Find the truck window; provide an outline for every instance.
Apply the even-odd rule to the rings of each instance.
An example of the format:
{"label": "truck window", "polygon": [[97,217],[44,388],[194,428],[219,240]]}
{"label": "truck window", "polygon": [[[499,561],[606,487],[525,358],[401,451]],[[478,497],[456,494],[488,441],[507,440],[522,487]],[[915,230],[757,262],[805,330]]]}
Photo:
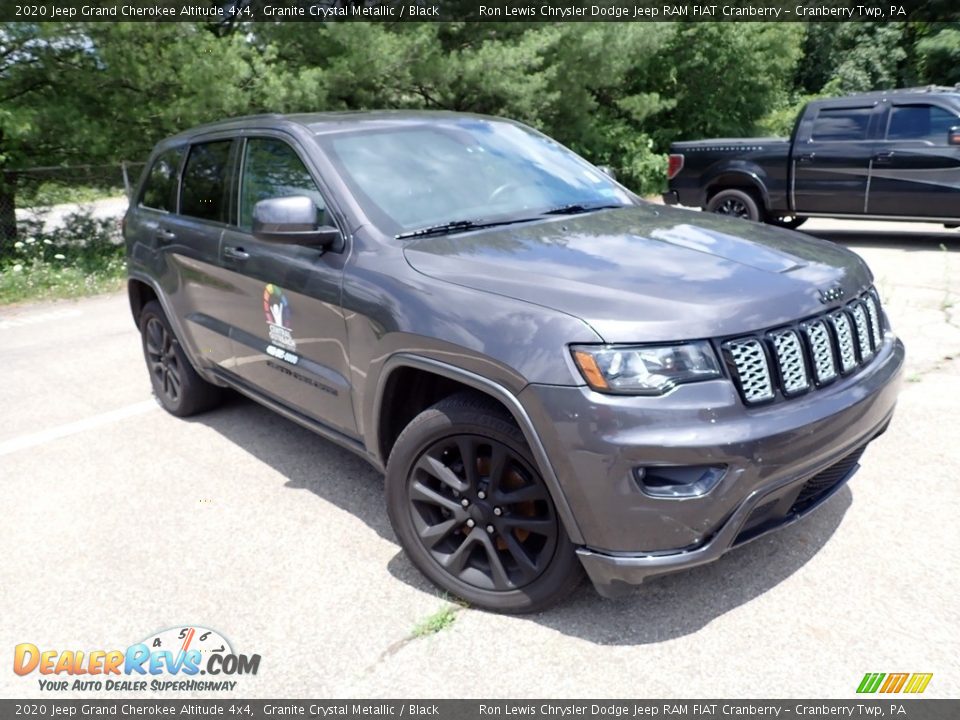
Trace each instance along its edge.
{"label": "truck window", "polygon": [[946,145],[949,128],[960,125],[960,118],[955,114],[941,107],[925,104],[914,105],[895,106],[892,111],[887,132],[887,140],[921,140],[940,145]]}
{"label": "truck window", "polygon": [[820,110],[814,123],[811,135],[811,139],[815,141],[857,141],[866,139],[869,121],[873,108],[868,106],[861,108],[824,108]]}
{"label": "truck window", "polygon": [[184,148],[174,148],[165,151],[158,156],[151,168],[140,197],[139,202],[141,206],[168,212],[176,212],[176,188],[180,163]]}
{"label": "truck window", "polygon": [[222,140],[192,145],[188,156],[181,185],[180,213],[191,217],[219,222],[226,222],[227,207],[226,174],[232,140]]}
{"label": "truck window", "polygon": [[253,208],[257,202],[265,199],[292,196],[306,196],[312,199],[318,210],[318,217],[322,217],[325,205],[318,188],[304,164],[291,146],[280,140],[269,138],[252,138],[247,141],[243,164],[240,201],[240,227],[249,230],[252,225]]}

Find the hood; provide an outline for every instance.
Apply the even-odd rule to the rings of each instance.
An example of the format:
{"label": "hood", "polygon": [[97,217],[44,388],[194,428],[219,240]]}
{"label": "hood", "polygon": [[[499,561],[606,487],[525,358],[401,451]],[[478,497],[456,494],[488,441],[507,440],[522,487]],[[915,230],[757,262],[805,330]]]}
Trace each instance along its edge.
{"label": "hood", "polygon": [[637,206],[412,241],[403,251],[413,269],[436,279],[537,304],[572,315],[588,323],[607,342],[654,342],[731,336],[790,322],[830,309],[821,302],[820,292],[841,285],[847,300],[870,285],[871,276],[862,259],[840,246],[791,231],[710,214],[644,204]]}

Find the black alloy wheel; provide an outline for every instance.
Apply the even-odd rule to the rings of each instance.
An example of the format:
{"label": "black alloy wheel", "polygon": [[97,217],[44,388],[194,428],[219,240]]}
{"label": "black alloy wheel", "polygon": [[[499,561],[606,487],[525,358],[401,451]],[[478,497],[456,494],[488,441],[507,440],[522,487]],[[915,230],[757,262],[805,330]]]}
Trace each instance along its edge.
{"label": "black alloy wheel", "polygon": [[144,348],[149,369],[155,390],[163,395],[171,404],[179,404],[183,384],[182,375],[182,370],[177,353],[178,345],[177,340],[157,317],[151,317],[146,320],[144,331]]}
{"label": "black alloy wheel", "polygon": [[737,198],[729,197],[719,204],[717,209],[713,211],[717,214],[729,215],[740,218],[750,219],[750,212],[747,206],[741,199]]}
{"label": "black alloy wheel", "polygon": [[505,591],[525,587],[543,574],[557,546],[558,523],[548,492],[538,474],[526,460],[503,443],[476,434],[464,434],[444,438],[430,445],[417,461],[408,486],[410,510],[416,532],[425,550],[448,573],[466,584],[486,590]]}
{"label": "black alloy wheel", "polygon": [[745,189],[733,188],[727,188],[718,192],[711,197],[705,208],[708,212],[753,221],[760,221],[763,217],[761,206],[753,195]]}
{"label": "black alloy wheel", "polygon": [[188,358],[159,303],[154,300],[145,304],[140,313],[139,320],[143,350],[154,394],[162,406],[169,412],[180,417],[186,417],[214,407],[223,400],[223,388],[213,385],[198,374]]}
{"label": "black alloy wheel", "polygon": [[479,393],[466,391],[445,398],[416,415],[406,426],[391,448],[386,470],[386,499],[391,525],[410,560],[433,584],[480,609],[511,613],[534,612],[553,605],[573,591],[583,577],[583,569],[561,519],[548,483],[543,479],[522,431],[501,404]]}

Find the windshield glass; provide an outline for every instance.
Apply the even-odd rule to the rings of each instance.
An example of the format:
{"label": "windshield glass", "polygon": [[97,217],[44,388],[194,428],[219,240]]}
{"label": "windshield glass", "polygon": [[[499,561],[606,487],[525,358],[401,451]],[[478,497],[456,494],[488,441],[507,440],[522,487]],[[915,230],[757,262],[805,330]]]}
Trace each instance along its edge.
{"label": "windshield glass", "polygon": [[632,205],[631,196],[599,170],[554,141],[526,127],[500,121],[473,118],[443,119],[416,124],[318,136],[318,140],[373,222],[390,235],[460,220],[490,220],[531,217],[565,205]]}

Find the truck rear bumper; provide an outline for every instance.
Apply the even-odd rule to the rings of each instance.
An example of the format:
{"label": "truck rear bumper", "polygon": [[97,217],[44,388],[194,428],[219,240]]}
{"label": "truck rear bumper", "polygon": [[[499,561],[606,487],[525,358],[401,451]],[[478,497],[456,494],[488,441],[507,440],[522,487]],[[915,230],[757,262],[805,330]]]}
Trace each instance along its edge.
{"label": "truck rear bumper", "polygon": [[679,196],[677,192],[673,190],[670,190],[662,193],[662,199],[664,204],[669,205],[677,205],[680,203]]}

